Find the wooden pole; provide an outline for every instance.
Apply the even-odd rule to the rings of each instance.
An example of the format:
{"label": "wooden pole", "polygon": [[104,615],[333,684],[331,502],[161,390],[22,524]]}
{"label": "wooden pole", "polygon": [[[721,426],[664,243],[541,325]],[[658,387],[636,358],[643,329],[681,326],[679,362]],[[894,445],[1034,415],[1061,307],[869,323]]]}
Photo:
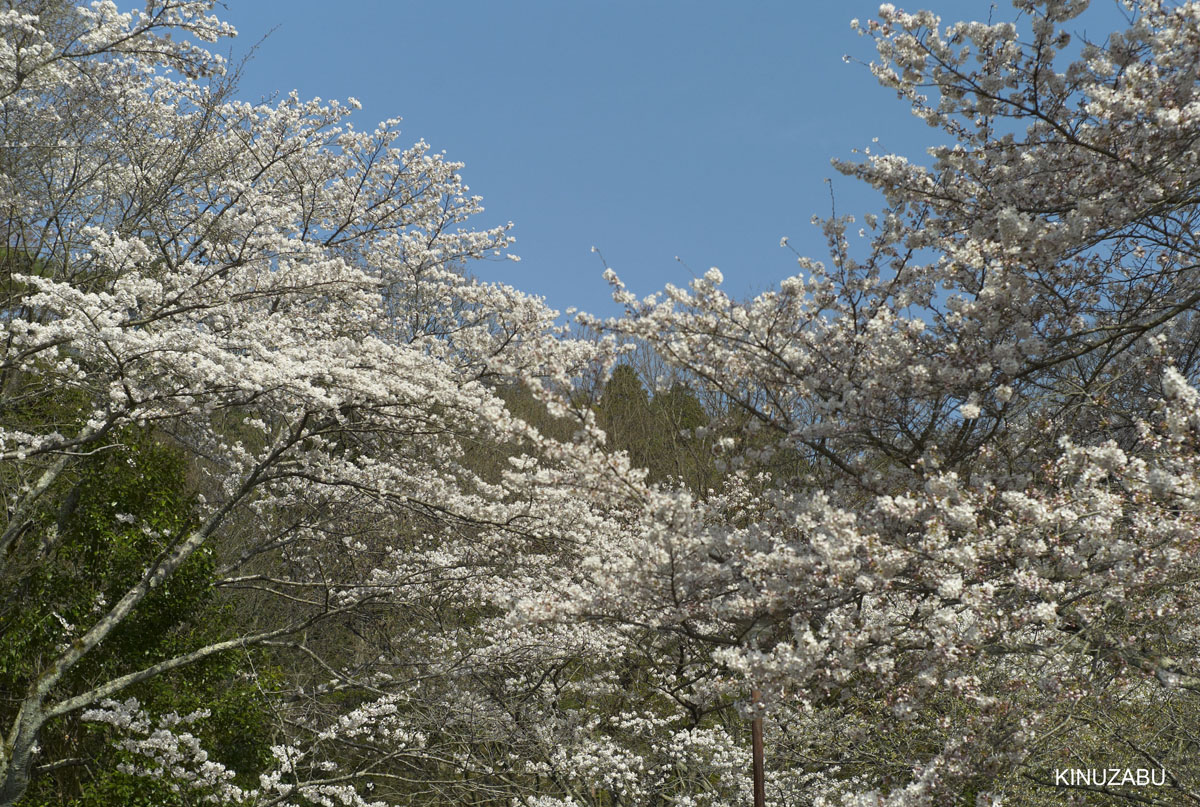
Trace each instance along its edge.
{"label": "wooden pole", "polygon": [[[757,714],[752,721],[752,749],[753,771],[753,807],[765,807],[765,781],[764,758],[763,725],[761,714]],[[759,689],[753,689],[751,695],[752,707],[757,710],[761,695]]]}

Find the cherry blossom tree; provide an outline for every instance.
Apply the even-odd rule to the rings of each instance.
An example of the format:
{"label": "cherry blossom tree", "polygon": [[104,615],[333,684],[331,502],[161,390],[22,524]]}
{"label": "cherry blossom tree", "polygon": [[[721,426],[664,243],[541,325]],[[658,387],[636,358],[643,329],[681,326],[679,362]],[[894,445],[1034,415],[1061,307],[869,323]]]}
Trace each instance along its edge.
{"label": "cherry blossom tree", "polygon": [[[588,325],[648,344],[679,372],[700,380],[741,415],[745,430],[718,443],[731,474],[719,496],[652,491],[620,535],[606,534],[581,564],[589,576],[552,583],[529,612],[629,629],[632,624],[706,644],[745,709],[772,711],[777,726],[775,767],[800,775],[772,790],[778,803],[906,805],[999,800],[1056,803],[1085,793],[1056,789],[1053,767],[1167,767],[1170,781],[1155,793],[1102,785],[1111,798],[1187,804],[1199,792],[1181,720],[1144,717],[1147,702],[1175,714],[1196,713],[1197,476],[1196,307],[1200,297],[1197,232],[1200,4],[1129,1],[1129,28],[1093,41],[1073,33],[1088,3],[1019,0],[1017,23],[956,23],[883,5],[878,20],[854,25],[879,48],[871,70],[944,139],[923,162],[884,152],[835,166],[883,192],[888,207],[856,230],[852,216],[820,221],[831,247],[828,261],[799,257],[800,274],[750,301],[730,299],[715,268],[690,285],[639,300],[608,272],[625,318]],[[801,454],[809,466],[800,476],[778,474],[779,457]],[[746,702],[752,688],[763,691],[764,706]]]}
{"label": "cherry blossom tree", "polygon": [[[0,805],[15,804],[35,777],[74,763],[49,756],[47,736],[84,720],[121,728],[128,770],[220,802],[361,804],[378,781],[361,773],[390,761],[434,757],[443,750],[395,717],[423,679],[388,686],[378,650],[335,641],[370,624],[397,625],[394,614],[419,610],[441,591],[469,589],[539,520],[539,505],[513,492],[517,474],[479,470],[470,453],[489,444],[518,459],[542,437],[508,412],[495,390],[516,378],[564,384],[591,349],[555,336],[553,310],[508,287],[475,281],[460,269],[466,261],[503,254],[511,241],[506,226],[474,230],[466,221],[483,209],[450,162],[423,143],[397,148],[397,120],[360,132],[347,120],[354,106],[286,97],[257,105],[233,99],[234,73],[204,46],[234,32],[210,14],[211,2],[162,0],[125,14],[108,1],[81,8],[58,0],[29,0],[0,11],[0,92],[5,140],[0,150],[4,289],[0,327],[0,476],[5,505],[0,526],[0,600],[19,599],[33,574],[64,561],[62,526],[75,519],[83,470],[101,453],[138,461],[129,446],[149,441],[188,458],[189,515],[172,520],[112,511],[110,532],[143,532],[144,566],[122,589],[50,624],[59,634],[0,707]],[[145,682],[252,646],[287,655],[290,678],[270,696],[279,725],[273,763],[250,782],[190,729],[204,714],[154,714],[132,695]],[[211,588],[243,610],[238,629],[227,636],[98,667],[91,661],[200,556],[211,570]],[[455,667],[448,649],[425,672]],[[18,624],[0,625],[13,642]]]}

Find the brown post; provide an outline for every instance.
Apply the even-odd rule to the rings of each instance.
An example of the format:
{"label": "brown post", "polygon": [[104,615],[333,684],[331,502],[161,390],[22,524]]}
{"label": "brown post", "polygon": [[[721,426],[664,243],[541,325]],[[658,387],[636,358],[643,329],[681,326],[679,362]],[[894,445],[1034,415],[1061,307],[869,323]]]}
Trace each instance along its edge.
{"label": "brown post", "polygon": [[[761,714],[757,714],[752,721],[752,749],[753,771],[753,801],[754,807],[765,807],[765,781],[764,758],[763,725]],[[757,711],[761,695],[759,689],[753,689],[751,694],[752,706]]]}

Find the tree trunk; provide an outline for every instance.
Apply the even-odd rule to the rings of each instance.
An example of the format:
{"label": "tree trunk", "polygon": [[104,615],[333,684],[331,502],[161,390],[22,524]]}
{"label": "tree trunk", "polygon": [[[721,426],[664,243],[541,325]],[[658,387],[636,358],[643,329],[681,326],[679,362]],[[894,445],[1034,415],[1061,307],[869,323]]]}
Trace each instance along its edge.
{"label": "tree trunk", "polygon": [[[756,715],[752,721],[753,798],[753,807],[765,807],[765,779],[764,760],[763,723],[761,715]],[[759,689],[753,689],[751,694],[752,704],[756,709],[761,696]]]}

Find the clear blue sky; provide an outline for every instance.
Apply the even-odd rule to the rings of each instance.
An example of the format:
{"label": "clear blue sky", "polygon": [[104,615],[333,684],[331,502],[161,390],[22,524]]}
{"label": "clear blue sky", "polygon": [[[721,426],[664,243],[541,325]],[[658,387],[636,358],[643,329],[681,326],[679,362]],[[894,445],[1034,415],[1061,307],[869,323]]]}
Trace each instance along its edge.
{"label": "clear blue sky", "polygon": [[[545,0],[412,2],[399,0],[229,0],[220,15],[240,29],[233,54],[241,54],[274,28],[245,70],[241,95],[252,101],[276,91],[340,99],[355,95],[363,104],[355,125],[366,129],[384,117],[401,115],[405,143],[423,139],[465,165],[463,178],[485,201],[480,227],[513,220],[520,261],[477,264],[476,273],[546,297],[550,306],[616,314],[593,244],[635,293],[646,294],[719,266],[731,295],[743,296],[769,288],[795,270],[795,256],[778,245],[785,234],[800,252],[824,259],[823,241],[809,219],[831,209],[827,176],[833,179],[839,213],[875,211],[878,198],[833,170],[828,161],[872,143],[918,159],[939,134],[913,118],[894,93],[878,87],[865,65],[843,63],[843,53],[867,62],[874,54],[870,41],[849,30],[851,18],[870,19],[878,2],[658,0]],[[988,16],[987,0],[927,0],[945,20]],[[1014,11],[1004,3],[995,19],[1012,19]]]}

